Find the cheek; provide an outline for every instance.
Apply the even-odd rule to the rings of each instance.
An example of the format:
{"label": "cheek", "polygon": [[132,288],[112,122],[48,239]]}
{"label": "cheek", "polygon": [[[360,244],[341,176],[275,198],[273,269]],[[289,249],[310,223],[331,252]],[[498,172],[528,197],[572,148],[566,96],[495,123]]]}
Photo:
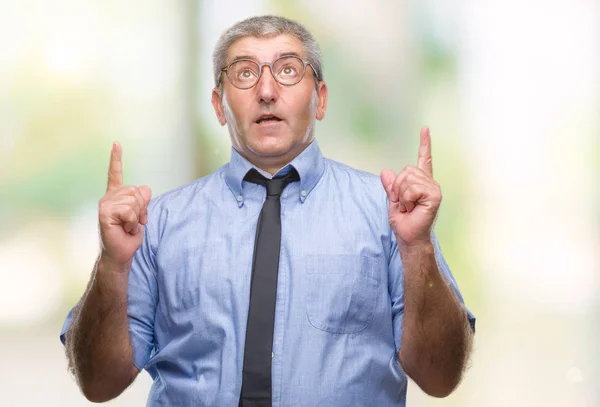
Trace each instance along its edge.
{"label": "cheek", "polygon": [[315,119],[316,107],[317,106],[313,106],[313,101],[311,97],[309,97],[304,103],[303,108],[301,114],[301,119],[304,125],[308,124],[310,122]]}
{"label": "cheek", "polygon": [[252,108],[252,104],[249,98],[244,97],[240,97],[241,95],[230,94],[227,100],[228,102],[231,113],[235,118],[238,124],[244,127],[248,127],[250,125],[249,120],[251,116]]}
{"label": "cheek", "polygon": [[287,104],[292,112],[293,112],[290,116],[290,123],[301,123],[303,124],[311,120],[312,113],[313,107],[311,106],[313,101],[312,93],[306,95],[298,96],[295,98],[289,98],[286,104]]}

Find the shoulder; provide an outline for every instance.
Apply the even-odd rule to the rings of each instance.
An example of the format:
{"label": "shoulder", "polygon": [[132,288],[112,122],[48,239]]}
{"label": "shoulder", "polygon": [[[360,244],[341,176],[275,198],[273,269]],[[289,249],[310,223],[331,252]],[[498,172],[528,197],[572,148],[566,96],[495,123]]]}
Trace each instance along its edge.
{"label": "shoulder", "polygon": [[365,171],[354,168],[346,164],[329,159],[325,159],[325,166],[324,181],[330,194],[334,194],[338,196],[343,196],[346,202],[353,202],[362,208],[379,213],[384,214],[387,220],[387,211],[388,205],[387,196],[382,184],[379,176]]}
{"label": "shoulder", "polygon": [[367,225],[369,232],[363,236],[374,236],[378,241],[387,242],[383,247],[389,260],[392,237],[392,232],[389,224],[388,213],[389,203],[379,175],[357,169],[345,164],[326,158],[326,169],[324,174],[326,185],[322,189],[327,201],[331,202],[336,208],[336,213],[342,213],[344,219],[349,220],[354,226],[363,224]]}
{"label": "shoulder", "polygon": [[359,190],[385,196],[385,192],[381,183],[379,175],[372,174],[372,173],[354,168],[346,164],[340,162],[325,158],[326,171],[325,175],[334,181],[343,182],[351,182],[353,187],[358,190]]}
{"label": "shoulder", "polygon": [[222,187],[222,174],[224,166],[209,174],[174,189],[167,191],[152,199],[148,206],[149,213],[156,212],[160,212],[164,210],[177,210],[189,207],[191,203],[202,197],[201,195],[213,193]]}

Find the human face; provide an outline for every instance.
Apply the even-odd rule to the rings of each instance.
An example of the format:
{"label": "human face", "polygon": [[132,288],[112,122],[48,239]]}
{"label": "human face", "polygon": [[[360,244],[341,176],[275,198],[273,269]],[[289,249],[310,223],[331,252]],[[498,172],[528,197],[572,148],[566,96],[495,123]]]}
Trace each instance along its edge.
{"label": "human face", "polygon": [[[222,125],[227,124],[233,147],[243,156],[256,166],[272,173],[289,163],[308,146],[314,137],[314,124],[316,119],[320,120],[324,117],[327,99],[327,89],[324,82],[319,82],[316,87],[314,73],[308,65],[303,79],[294,86],[285,86],[278,83],[273,77],[268,67],[264,67],[259,81],[253,88],[243,90],[234,87],[226,76],[222,74],[223,92],[221,96],[218,88],[213,89],[212,100],[218,119]],[[270,62],[284,54],[293,54],[305,59],[302,43],[294,37],[285,35],[268,38],[245,37],[235,42],[229,49],[227,63],[243,58],[253,59],[257,62]],[[262,120],[268,116],[275,117],[275,120]]]}

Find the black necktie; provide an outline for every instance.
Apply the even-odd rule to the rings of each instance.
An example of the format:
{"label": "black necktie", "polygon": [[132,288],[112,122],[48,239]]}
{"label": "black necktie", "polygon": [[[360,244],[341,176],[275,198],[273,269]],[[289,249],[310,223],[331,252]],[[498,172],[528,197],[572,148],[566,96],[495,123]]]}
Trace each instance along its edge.
{"label": "black necktie", "polygon": [[242,378],[242,386],[239,407],[272,407],[271,369],[275,306],[281,238],[280,197],[287,184],[299,180],[299,174],[293,169],[285,176],[268,179],[253,169],[247,173],[244,179],[249,182],[266,185],[267,195],[260,214],[256,233],[250,292],[250,301],[246,334]]}

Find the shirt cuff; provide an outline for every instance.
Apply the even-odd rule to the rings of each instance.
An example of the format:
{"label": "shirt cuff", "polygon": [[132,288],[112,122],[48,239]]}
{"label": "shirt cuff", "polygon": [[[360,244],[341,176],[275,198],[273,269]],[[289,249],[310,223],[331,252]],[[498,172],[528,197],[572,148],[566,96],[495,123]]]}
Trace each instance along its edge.
{"label": "shirt cuff", "polygon": [[147,341],[140,335],[134,331],[130,325],[129,330],[133,354],[133,363],[139,371],[142,371],[150,358],[152,352],[154,348],[153,344]]}
{"label": "shirt cuff", "polygon": [[62,327],[61,332],[59,338],[63,345],[67,344],[66,343],[66,333],[68,330],[72,322],[72,319],[73,309],[71,309],[68,314]]}

